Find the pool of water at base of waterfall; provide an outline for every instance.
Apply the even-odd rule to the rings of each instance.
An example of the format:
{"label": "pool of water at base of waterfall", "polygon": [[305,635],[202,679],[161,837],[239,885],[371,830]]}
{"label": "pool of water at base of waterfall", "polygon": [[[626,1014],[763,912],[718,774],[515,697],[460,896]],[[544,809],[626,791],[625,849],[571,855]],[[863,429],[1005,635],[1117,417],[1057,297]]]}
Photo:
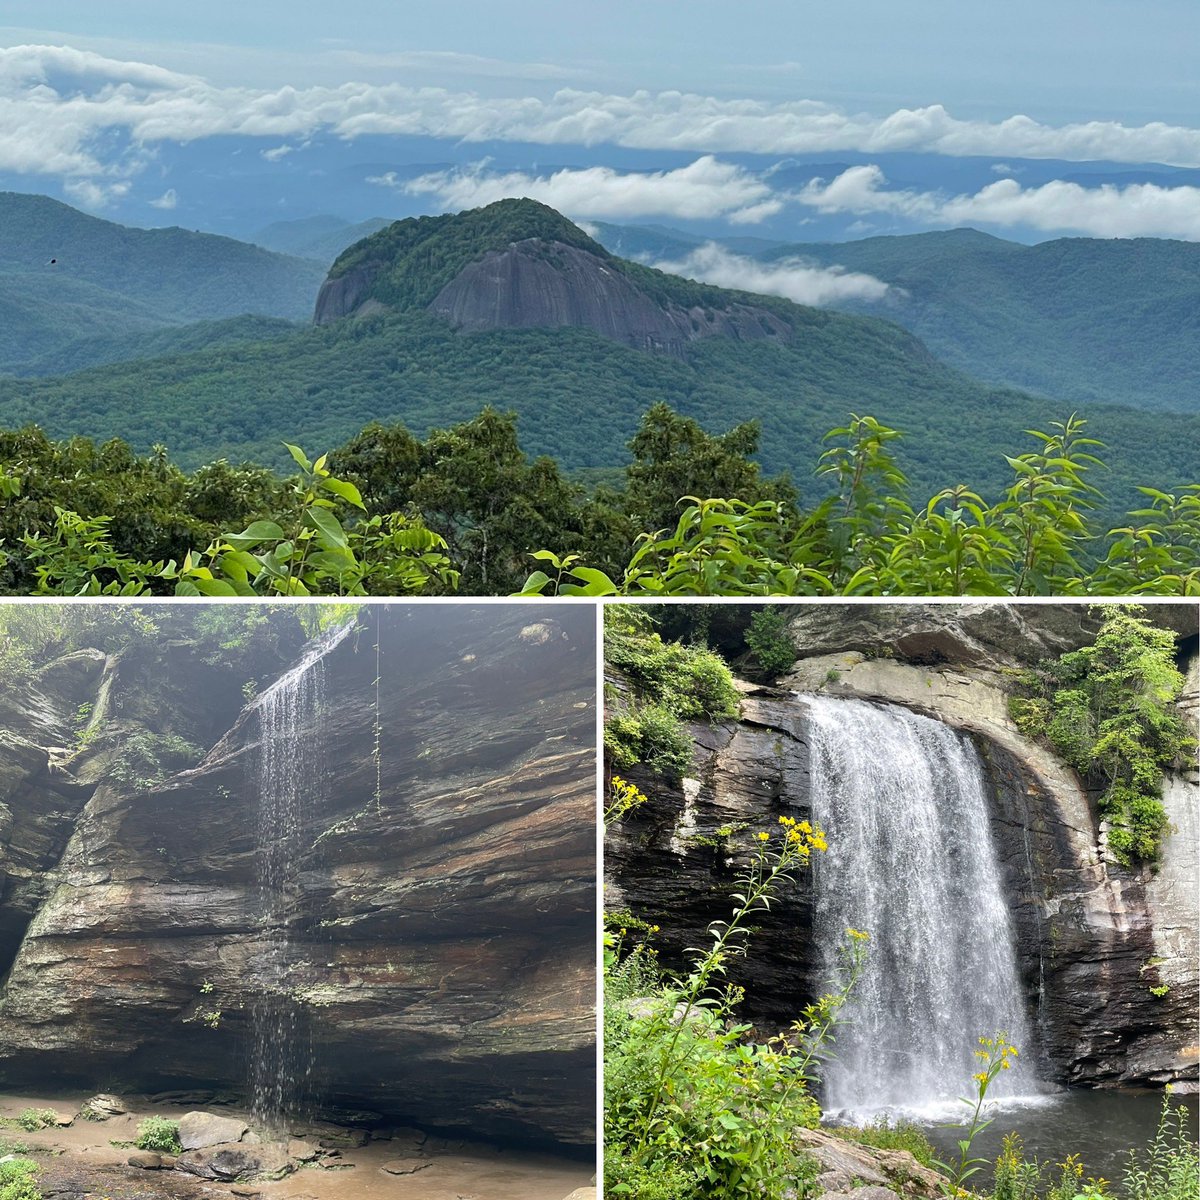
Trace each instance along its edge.
{"label": "pool of water at base of waterfall", "polygon": [[[1078,1155],[1084,1166],[1084,1178],[1101,1177],[1119,1186],[1132,1149],[1143,1150],[1154,1139],[1163,1100],[1162,1091],[1138,1090],[1062,1089],[1033,1097],[1008,1099],[986,1106],[985,1116],[994,1115],[993,1123],[975,1139],[971,1156],[987,1159],[986,1180],[991,1180],[991,1165],[1000,1154],[1004,1136],[1015,1131],[1022,1138],[1024,1158],[1051,1164],[1051,1172],[1069,1153]],[[918,1125],[933,1144],[939,1157],[949,1162],[958,1161],[957,1141],[964,1135],[960,1127],[946,1128],[948,1121],[965,1120],[971,1110],[962,1103],[931,1110],[889,1113],[893,1120],[904,1119]],[[1171,1102],[1185,1107],[1193,1140],[1197,1138],[1197,1124],[1200,1117],[1200,1096],[1171,1094]],[[845,1118],[858,1125],[871,1122],[870,1113],[857,1113]]]}

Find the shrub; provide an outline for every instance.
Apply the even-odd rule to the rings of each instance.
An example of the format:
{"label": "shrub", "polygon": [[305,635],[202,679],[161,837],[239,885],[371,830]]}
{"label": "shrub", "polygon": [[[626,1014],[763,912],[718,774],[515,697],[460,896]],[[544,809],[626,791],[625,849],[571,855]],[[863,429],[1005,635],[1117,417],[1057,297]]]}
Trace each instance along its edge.
{"label": "shrub", "polygon": [[43,1200],[43,1194],[36,1184],[36,1165],[27,1159],[15,1159],[7,1162],[0,1162],[0,1200]]}
{"label": "shrub", "polygon": [[638,694],[627,710],[610,716],[605,723],[605,748],[611,765],[624,770],[638,762],[670,778],[679,779],[691,764],[692,742],[682,723],[686,720],[735,716],[740,703],[731,672],[721,657],[711,650],[663,641],[646,610],[634,605],[610,606],[605,611],[605,660],[623,671],[633,681]]}
{"label": "shrub", "polygon": [[690,764],[692,756],[692,741],[676,716],[662,704],[647,704],[609,718],[604,729],[605,750],[611,764],[623,769],[639,763],[671,779],[680,779]]}
{"label": "shrub", "polygon": [[1182,1105],[1173,1105],[1168,1097],[1164,1097],[1156,1135],[1144,1152],[1131,1151],[1129,1164],[1124,1173],[1123,1185],[1127,1200],[1195,1200],[1200,1192],[1200,1152],[1191,1134],[1188,1112]]}
{"label": "shrub", "polygon": [[179,1122],[158,1116],[150,1116],[139,1124],[135,1145],[140,1149],[169,1154],[179,1154],[182,1148],[179,1139]]}
{"label": "shrub", "polygon": [[1122,865],[1155,860],[1167,821],[1160,797],[1163,772],[1194,744],[1174,706],[1185,681],[1174,664],[1175,634],[1150,624],[1135,605],[1110,608],[1093,644],[1049,662],[1032,678],[1025,676],[1017,684],[1035,695],[1012,698],[1009,713],[1026,736],[1046,738],[1066,761],[1101,789],[1099,808],[1109,822],[1108,851]]}
{"label": "shrub", "polygon": [[818,1124],[820,1110],[807,1088],[864,960],[866,934],[849,930],[848,976],[839,990],[809,1006],[788,1031],[759,1044],[736,1015],[741,989],[718,985],[729,960],[745,953],[755,919],[769,908],[775,895],[826,843],[819,829],[783,817],[781,840],[773,846],[769,833],[760,833],[752,843],[757,849],[738,881],[732,918],[709,926],[710,949],[693,951],[690,973],[680,977],[661,974],[644,939],[622,956],[629,923],[605,938],[605,1194],[630,1200],[690,1200],[718,1196],[738,1200],[773,1200],[810,1193],[820,1166],[794,1146],[794,1129]]}
{"label": "shrub", "polygon": [[745,636],[745,641],[751,652],[755,665],[767,676],[779,675],[793,665],[798,656],[796,648],[788,632],[786,612],[779,605],[758,610],[752,615]]}
{"label": "shrub", "polygon": [[33,1132],[53,1126],[57,1123],[57,1115],[52,1109],[40,1109],[26,1108],[15,1118],[18,1126],[28,1132]]}

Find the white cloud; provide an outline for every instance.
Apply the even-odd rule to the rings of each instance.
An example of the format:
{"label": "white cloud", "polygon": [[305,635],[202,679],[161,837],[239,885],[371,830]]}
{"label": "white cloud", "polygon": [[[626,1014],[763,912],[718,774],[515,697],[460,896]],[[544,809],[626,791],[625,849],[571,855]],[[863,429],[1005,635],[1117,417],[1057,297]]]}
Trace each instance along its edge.
{"label": "white cloud", "polygon": [[148,202],[153,207],[164,210],[172,210],[177,206],[178,200],[177,192],[174,188],[170,188],[159,197]]}
{"label": "white cloud", "polygon": [[990,184],[974,195],[954,197],[941,207],[942,219],[954,223],[984,223],[1003,226],[1022,225],[1045,231],[1075,231],[1098,237],[1124,237],[1155,236],[1200,241],[1200,187],[1164,187],[1153,184],[1132,184],[1121,188],[1107,183],[1093,189],[1059,179],[1037,187],[1024,188],[1015,180],[1009,179]]}
{"label": "white cloud", "polygon": [[931,224],[1021,226],[1048,232],[1073,232],[1099,237],[1153,236],[1200,240],[1200,188],[1190,186],[1166,187],[1149,183],[1087,187],[1077,183],[1058,180],[1026,188],[1013,178],[999,180],[974,193],[948,197],[940,193],[887,189],[885,175],[877,165],[851,167],[830,182],[815,179],[794,196],[800,202],[826,214],[847,213],[858,215],[885,213]]}
{"label": "white cloud", "polygon": [[839,266],[821,267],[796,258],[763,263],[732,253],[718,244],[709,242],[692,251],[683,260],[654,262],[652,266],[664,271],[724,287],[762,294],[781,296],[800,304],[822,306],[853,299],[879,300],[890,290],[886,283],[868,274],[850,272]]}
{"label": "white cloud", "polygon": [[274,147],[261,151],[261,157],[265,160],[271,162],[276,162],[281,160],[289,154],[293,153],[295,148],[289,144],[285,143]]}
{"label": "white cloud", "polygon": [[128,181],[120,181],[112,183],[99,183],[89,179],[77,179],[64,182],[64,191],[68,197],[83,207],[90,209],[103,209],[114,200],[126,195],[132,186]]}
{"label": "white cloud", "polygon": [[463,169],[434,172],[400,183],[393,172],[369,181],[399,188],[408,194],[431,196],[448,209],[474,208],[508,197],[527,197],[541,201],[571,217],[618,220],[649,216],[664,216],[685,220],[725,217],[739,223],[755,223],[779,211],[784,203],[762,179],[739,167],[705,155],[687,166],[668,171],[625,174],[606,167],[561,170],[545,177],[521,172],[489,172],[485,162]]}
{"label": "white cloud", "polygon": [[[1200,130],[1157,122],[1133,128],[1108,120],[1049,127],[1020,114],[998,122],[956,119],[941,105],[899,110],[889,115],[853,114],[809,99],[777,103],[669,92],[616,95],[563,88],[547,99],[532,96],[488,97],[443,88],[350,82],[338,86],[280,87],[275,90],[217,86],[200,77],[66,47],[16,46],[0,49],[0,170],[49,175],[101,175],[112,168],[93,147],[115,134],[143,147],[161,141],[188,141],[224,133],[297,140],[323,129],[348,138],[371,133],[413,134],[473,141],[495,139],[547,144],[603,144],[715,154],[733,152],[788,154],[828,151],[920,151],[940,154],[1144,162],[1200,167]],[[522,70],[542,69],[546,64],[518,64]],[[480,71],[494,60],[480,59]],[[422,62],[437,60],[421,51]]]}

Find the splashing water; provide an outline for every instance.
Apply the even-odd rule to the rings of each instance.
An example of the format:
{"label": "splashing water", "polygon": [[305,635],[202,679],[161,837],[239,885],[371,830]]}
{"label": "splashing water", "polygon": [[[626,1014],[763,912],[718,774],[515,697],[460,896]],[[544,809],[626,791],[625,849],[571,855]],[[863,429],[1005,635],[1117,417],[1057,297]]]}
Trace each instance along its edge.
{"label": "splashing water", "polygon": [[351,630],[353,622],[329,631],[309,645],[299,662],[254,701],[260,730],[258,781],[256,878],[262,949],[256,964],[257,989],[252,1009],[253,1044],[250,1071],[252,1121],[266,1130],[283,1134],[287,1113],[296,1111],[306,1090],[313,1063],[312,1046],[298,1000],[290,994],[289,977],[297,963],[289,929],[301,891],[299,877],[303,855],[311,843],[311,825],[325,786],[322,723],[324,695],[324,658]]}
{"label": "splashing water", "polygon": [[894,706],[825,697],[807,698],[812,732],[811,770],[814,818],[828,835],[829,851],[814,864],[815,932],[831,976],[837,964],[834,956],[848,926],[870,932],[868,962],[837,1033],[836,1057],[825,1069],[825,1104],[828,1111],[857,1120],[884,1109],[914,1115],[963,1115],[954,1098],[974,1090],[969,1077],[980,1069],[978,1037],[1004,1031],[1024,1055],[989,1088],[989,1098],[1031,1097],[1040,1091],[1029,1061],[1034,1057],[1017,966],[1012,924],[1004,899],[989,826],[984,775],[978,754],[970,739],[942,723]]}

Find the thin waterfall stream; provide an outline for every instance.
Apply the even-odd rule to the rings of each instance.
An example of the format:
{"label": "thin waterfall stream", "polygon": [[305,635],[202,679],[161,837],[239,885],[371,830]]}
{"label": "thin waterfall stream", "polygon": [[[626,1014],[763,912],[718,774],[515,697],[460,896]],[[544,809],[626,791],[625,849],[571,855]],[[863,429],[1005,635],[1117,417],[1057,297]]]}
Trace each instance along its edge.
{"label": "thin waterfall stream", "polygon": [[988,1098],[1031,1098],[1041,1090],[1033,1070],[1033,1052],[1010,915],[1005,903],[989,824],[985,778],[979,754],[970,739],[947,725],[898,706],[827,697],[806,697],[811,729],[811,779],[814,819],[828,834],[829,850],[814,862],[815,934],[829,977],[837,973],[837,951],[848,927],[869,931],[867,964],[837,1033],[836,1058],[825,1067],[824,1104],[829,1112],[856,1119],[882,1110],[929,1115],[942,1110],[962,1116],[955,1098],[970,1092],[980,1037],[1003,1031],[1024,1055],[995,1081]]}
{"label": "thin waterfall stream", "polygon": [[255,1125],[277,1133],[283,1133],[285,1118],[301,1105],[314,1062],[311,1039],[301,1020],[300,1006],[289,992],[289,977],[297,962],[291,936],[292,906],[299,893],[301,863],[326,785],[321,725],[323,720],[325,657],[352,630],[353,622],[330,630],[309,644],[299,662],[254,700],[260,727],[256,821],[256,874],[258,915],[264,946],[257,965],[259,988],[251,1013],[252,1045],[250,1068],[251,1114]]}

